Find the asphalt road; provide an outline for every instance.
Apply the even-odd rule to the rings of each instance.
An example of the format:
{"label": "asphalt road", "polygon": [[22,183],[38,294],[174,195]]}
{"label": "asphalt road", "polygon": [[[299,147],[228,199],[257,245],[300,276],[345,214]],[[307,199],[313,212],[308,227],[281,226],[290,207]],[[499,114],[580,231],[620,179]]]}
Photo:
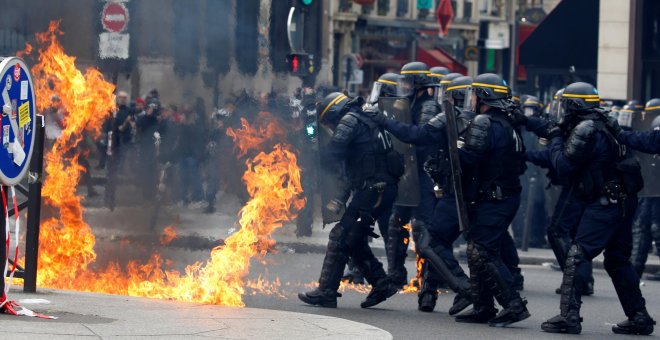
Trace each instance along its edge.
{"label": "asphalt road", "polygon": [[[523,266],[525,278],[525,290],[522,295],[529,301],[528,307],[532,316],[526,320],[505,328],[493,328],[486,325],[472,325],[456,323],[446,312],[450,307],[454,297],[452,292],[440,295],[435,313],[424,313],[417,311],[417,294],[399,294],[371,309],[361,309],[359,304],[366,294],[352,290],[345,291],[337,309],[330,309],[308,306],[299,301],[296,296],[298,291],[312,289],[305,285],[317,280],[323,258],[321,254],[288,254],[268,255],[264,262],[253,262],[250,276],[253,280],[259,277],[272,281],[278,278],[282,282],[277,294],[266,295],[249,290],[250,295],[246,296],[245,302],[248,307],[272,309],[333,316],[370,324],[388,331],[397,339],[558,339],[566,336],[541,332],[540,326],[542,322],[558,313],[559,297],[554,292],[561,279],[560,273],[541,266]],[[611,325],[625,318],[610,280],[604,271],[598,270],[594,273],[596,281],[595,296],[583,298],[582,315],[584,319],[581,339],[623,338],[611,332]],[[660,311],[660,296],[656,293],[660,287],[660,283],[647,281],[642,289],[647,301],[649,312],[659,319]],[[409,273],[413,271],[413,262],[408,260]]]}

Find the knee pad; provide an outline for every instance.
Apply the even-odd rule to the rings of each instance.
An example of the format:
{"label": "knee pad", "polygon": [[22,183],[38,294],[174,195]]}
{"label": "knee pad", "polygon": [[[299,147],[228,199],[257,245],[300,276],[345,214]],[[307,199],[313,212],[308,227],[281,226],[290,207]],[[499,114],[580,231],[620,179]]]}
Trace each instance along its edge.
{"label": "knee pad", "polygon": [[[420,247],[424,246],[428,247],[430,243],[430,235],[428,232],[426,223],[422,221],[416,219],[411,222],[412,235],[414,242]],[[424,245],[421,244],[424,243]]]}
{"label": "knee pad", "polygon": [[570,247],[567,254],[566,265],[566,270],[570,270],[574,271],[578,264],[579,264],[587,260],[581,246],[575,243],[573,243]]}

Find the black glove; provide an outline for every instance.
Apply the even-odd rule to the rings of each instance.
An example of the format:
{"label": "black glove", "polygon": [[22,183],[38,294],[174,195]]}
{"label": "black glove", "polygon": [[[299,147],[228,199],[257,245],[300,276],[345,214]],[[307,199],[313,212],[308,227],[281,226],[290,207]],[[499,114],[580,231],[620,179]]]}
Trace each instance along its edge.
{"label": "black glove", "polygon": [[561,136],[561,129],[557,125],[552,122],[548,120],[543,119],[539,117],[530,117],[527,121],[526,126],[527,130],[533,133],[539,137],[547,139],[551,139],[556,136]]}
{"label": "black glove", "polygon": [[613,117],[608,117],[607,121],[606,126],[610,133],[616,137],[617,136],[622,132],[622,129],[618,123],[617,119]]}
{"label": "black glove", "polygon": [[518,106],[511,102],[507,102],[507,112],[512,121],[513,126],[525,126],[527,123],[528,118],[524,113]]}
{"label": "black glove", "polygon": [[379,126],[383,126],[386,119],[388,119],[386,115],[376,108],[377,109],[365,111],[365,114],[375,123]]}

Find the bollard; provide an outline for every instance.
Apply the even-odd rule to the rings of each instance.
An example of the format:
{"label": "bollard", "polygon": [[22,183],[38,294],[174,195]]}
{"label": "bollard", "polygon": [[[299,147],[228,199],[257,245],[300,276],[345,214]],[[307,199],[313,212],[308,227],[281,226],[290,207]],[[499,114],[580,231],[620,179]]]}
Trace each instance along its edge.
{"label": "bollard", "polygon": [[35,125],[35,143],[29,170],[28,177],[29,188],[28,195],[28,212],[26,236],[24,283],[24,292],[32,293],[36,292],[39,240],[40,224],[41,202],[42,176],[43,169],[44,139],[45,128],[43,115],[37,115]]}

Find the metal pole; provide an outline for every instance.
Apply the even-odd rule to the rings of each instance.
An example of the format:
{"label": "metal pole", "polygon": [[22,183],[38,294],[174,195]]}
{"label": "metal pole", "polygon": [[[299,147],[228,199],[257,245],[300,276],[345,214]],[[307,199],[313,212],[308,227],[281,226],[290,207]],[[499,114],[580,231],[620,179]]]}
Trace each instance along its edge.
{"label": "metal pole", "polygon": [[[35,143],[28,175],[29,188],[28,197],[28,212],[26,236],[26,251],[24,281],[24,292],[32,293],[36,292],[38,257],[40,222],[41,198],[43,162],[44,146],[44,116],[37,114],[35,125]],[[1,254],[6,254],[3,250]]]}
{"label": "metal pole", "polygon": [[530,234],[532,226],[532,217],[534,210],[534,206],[535,190],[537,184],[537,180],[533,175],[529,180],[527,196],[527,202],[526,206],[524,222],[522,239],[521,246],[521,251],[528,251],[529,242]]}
{"label": "metal pole", "polygon": [[516,60],[518,39],[517,24],[516,5],[516,1],[509,0],[508,3],[510,7],[509,18],[511,32],[510,53],[509,83],[512,89],[516,89],[516,78],[515,80],[516,72]]}

